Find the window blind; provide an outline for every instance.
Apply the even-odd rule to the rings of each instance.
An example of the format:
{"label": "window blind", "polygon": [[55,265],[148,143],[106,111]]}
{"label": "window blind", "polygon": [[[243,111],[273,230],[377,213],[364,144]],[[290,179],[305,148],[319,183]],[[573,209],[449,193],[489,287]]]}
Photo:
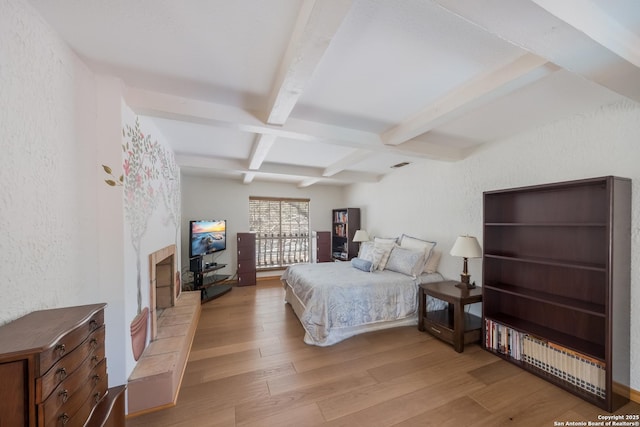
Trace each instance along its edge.
{"label": "window blind", "polygon": [[309,221],[309,199],[301,199],[262,197],[249,197],[249,211],[250,230],[256,233],[256,265],[257,269],[279,268],[298,263],[309,261],[310,242]]}

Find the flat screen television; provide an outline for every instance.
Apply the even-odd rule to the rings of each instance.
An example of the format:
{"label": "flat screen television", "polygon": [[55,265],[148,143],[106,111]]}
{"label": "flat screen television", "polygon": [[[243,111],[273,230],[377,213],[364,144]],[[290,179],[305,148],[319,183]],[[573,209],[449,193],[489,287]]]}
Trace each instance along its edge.
{"label": "flat screen television", "polygon": [[190,258],[196,257],[215,252],[221,251],[226,249],[226,220],[192,220],[190,223]]}

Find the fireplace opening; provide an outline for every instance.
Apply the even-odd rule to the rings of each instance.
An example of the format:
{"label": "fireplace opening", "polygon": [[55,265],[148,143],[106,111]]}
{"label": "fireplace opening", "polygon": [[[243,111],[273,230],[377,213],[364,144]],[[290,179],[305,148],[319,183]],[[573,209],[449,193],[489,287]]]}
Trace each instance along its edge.
{"label": "fireplace opening", "polygon": [[164,310],[174,306],[180,291],[179,286],[179,280],[176,279],[176,268],[175,245],[170,245],[150,255],[150,289],[151,295],[150,302],[150,319],[151,323],[150,327],[151,335],[150,340],[154,341],[157,337],[158,319]]}

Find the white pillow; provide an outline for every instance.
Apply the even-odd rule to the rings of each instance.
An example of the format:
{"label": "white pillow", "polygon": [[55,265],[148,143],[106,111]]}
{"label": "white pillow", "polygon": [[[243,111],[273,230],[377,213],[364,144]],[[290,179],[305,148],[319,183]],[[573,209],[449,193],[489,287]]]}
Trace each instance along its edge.
{"label": "white pillow", "polygon": [[416,278],[417,275],[421,273],[424,267],[424,260],[425,252],[421,249],[415,250],[403,248],[399,246],[395,246],[392,250],[385,268],[388,270],[398,272]]}
{"label": "white pillow", "polygon": [[391,238],[375,237],[374,240],[374,242],[387,242],[398,243],[398,238]]}
{"label": "white pillow", "polygon": [[386,258],[387,260],[389,255],[387,250],[383,248],[378,247],[374,247],[371,253],[372,259],[371,261],[373,265],[373,270],[381,270],[385,267],[379,268],[383,260],[384,257],[385,261],[385,265],[386,263]]}
{"label": "white pillow", "polygon": [[359,249],[358,258],[364,259],[369,261],[373,261],[373,255],[374,243],[370,241],[366,241],[368,242],[362,242]]}
{"label": "white pillow", "polygon": [[405,249],[423,250],[425,254],[424,262],[422,271],[426,272],[427,268],[427,263],[434,248],[436,244],[436,242],[420,239],[403,234],[400,239],[400,247],[407,248]]}
{"label": "white pillow", "polygon": [[381,257],[377,266],[377,270],[384,270],[389,258],[391,252],[394,246],[396,246],[395,239],[391,240],[392,239],[384,239],[374,238],[374,251],[381,251]]}

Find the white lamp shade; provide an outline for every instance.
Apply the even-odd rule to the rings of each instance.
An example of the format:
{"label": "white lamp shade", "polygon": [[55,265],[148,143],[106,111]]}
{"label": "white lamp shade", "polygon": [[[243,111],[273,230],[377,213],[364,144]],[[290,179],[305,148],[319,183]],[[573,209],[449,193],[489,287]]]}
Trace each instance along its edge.
{"label": "white lamp shade", "polygon": [[354,242],[362,242],[369,241],[370,239],[368,233],[364,230],[357,230],[354,236],[353,241]]}
{"label": "white lamp shade", "polygon": [[459,236],[456,240],[450,252],[450,255],[459,257],[472,258],[478,258],[482,257],[482,250],[476,238],[472,236]]}

